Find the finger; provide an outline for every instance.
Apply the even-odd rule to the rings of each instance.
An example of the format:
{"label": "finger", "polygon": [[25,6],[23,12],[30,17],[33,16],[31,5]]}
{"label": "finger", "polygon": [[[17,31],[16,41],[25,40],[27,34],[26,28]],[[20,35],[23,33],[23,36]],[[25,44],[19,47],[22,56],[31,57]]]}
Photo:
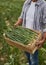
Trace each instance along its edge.
{"label": "finger", "polygon": [[41,45],[37,46],[40,48],[43,46]]}
{"label": "finger", "polygon": [[41,44],[39,43],[34,44],[37,46],[38,46]]}
{"label": "finger", "polygon": [[14,24],[14,28],[18,25]]}
{"label": "finger", "polygon": [[39,43],[39,41],[36,41],[36,43]]}

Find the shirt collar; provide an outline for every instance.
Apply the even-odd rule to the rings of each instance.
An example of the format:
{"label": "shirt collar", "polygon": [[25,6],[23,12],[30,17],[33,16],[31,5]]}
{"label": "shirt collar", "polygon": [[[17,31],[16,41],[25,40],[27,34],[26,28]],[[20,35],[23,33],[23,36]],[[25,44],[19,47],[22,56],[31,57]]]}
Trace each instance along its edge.
{"label": "shirt collar", "polygon": [[[42,4],[43,2],[44,4],[44,0],[38,0],[35,5],[38,6]],[[32,3],[31,2],[31,0],[28,0],[28,4]]]}

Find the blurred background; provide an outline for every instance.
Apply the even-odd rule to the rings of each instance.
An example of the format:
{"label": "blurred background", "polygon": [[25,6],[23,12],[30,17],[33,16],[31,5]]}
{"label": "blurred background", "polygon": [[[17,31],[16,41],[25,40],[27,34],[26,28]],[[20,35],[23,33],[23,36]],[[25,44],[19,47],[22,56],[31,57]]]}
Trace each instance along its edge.
{"label": "blurred background", "polygon": [[[8,21],[9,21],[9,22],[13,27],[14,24],[17,20],[21,12],[23,4],[25,0],[0,0],[0,65],[28,65],[28,62],[26,57],[23,51],[22,51],[15,47],[12,47],[9,45],[7,43],[4,39],[3,36],[4,30],[7,30],[7,27],[5,22]],[[39,51],[39,65],[46,65],[46,43],[45,41],[43,48],[42,47]]]}

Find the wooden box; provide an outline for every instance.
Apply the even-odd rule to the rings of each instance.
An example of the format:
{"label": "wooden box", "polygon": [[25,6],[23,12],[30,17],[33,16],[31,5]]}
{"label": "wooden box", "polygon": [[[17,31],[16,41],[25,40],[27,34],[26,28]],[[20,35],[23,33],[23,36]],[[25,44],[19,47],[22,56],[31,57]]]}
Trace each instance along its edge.
{"label": "wooden box", "polygon": [[38,34],[36,41],[35,39],[33,43],[28,43],[30,44],[25,45],[16,41],[14,41],[10,39],[7,37],[6,38],[5,32],[3,35],[6,41],[6,43],[7,41],[9,45],[14,46],[15,46],[20,49],[24,51],[26,51],[30,53],[34,54],[34,52],[39,48],[35,45],[37,41],[41,39],[42,35],[41,36],[41,32],[33,30],[30,31],[34,32]]}

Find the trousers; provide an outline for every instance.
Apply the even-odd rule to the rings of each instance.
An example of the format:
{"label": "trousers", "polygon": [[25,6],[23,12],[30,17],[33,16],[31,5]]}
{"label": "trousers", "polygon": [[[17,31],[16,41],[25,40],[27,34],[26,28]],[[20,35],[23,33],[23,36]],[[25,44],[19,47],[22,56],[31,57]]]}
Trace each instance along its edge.
{"label": "trousers", "polygon": [[24,53],[26,54],[29,64],[30,65],[38,65],[38,50],[33,54],[31,54],[27,52]]}

